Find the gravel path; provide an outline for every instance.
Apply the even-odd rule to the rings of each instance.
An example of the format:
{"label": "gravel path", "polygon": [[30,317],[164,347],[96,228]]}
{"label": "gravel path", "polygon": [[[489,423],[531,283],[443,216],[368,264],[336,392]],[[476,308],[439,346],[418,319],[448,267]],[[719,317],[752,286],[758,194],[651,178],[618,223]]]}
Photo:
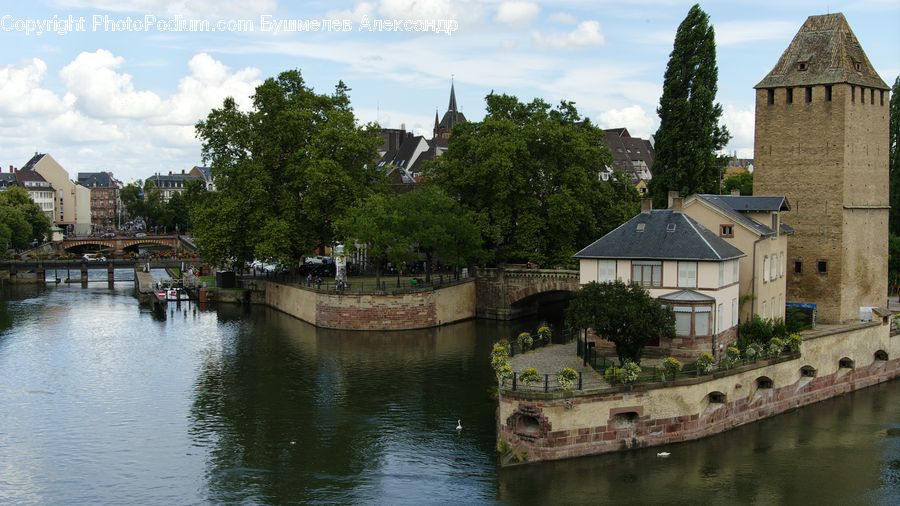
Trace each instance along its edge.
{"label": "gravel path", "polygon": [[[600,374],[588,366],[584,366],[582,360],[576,355],[576,345],[574,341],[568,344],[560,344],[547,346],[512,357],[509,362],[517,375],[525,369],[531,367],[535,368],[541,375],[546,374],[550,375],[551,388],[556,387],[556,373],[564,367],[570,367],[576,371],[582,373],[583,389],[604,388],[609,386]],[[543,390],[543,382],[538,386],[529,387]],[[520,385],[521,389],[525,385]]]}

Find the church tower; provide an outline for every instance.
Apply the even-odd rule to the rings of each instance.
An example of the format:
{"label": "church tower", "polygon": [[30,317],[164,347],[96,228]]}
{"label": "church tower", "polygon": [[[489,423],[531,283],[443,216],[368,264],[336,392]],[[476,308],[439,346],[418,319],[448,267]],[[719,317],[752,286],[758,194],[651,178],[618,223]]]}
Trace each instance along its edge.
{"label": "church tower", "polygon": [[436,122],[434,130],[434,139],[440,139],[446,141],[450,137],[452,129],[456,125],[467,121],[462,112],[458,111],[455,93],[454,83],[451,82],[450,98],[448,108],[440,122],[437,122],[437,112],[435,118]]}
{"label": "church tower", "polygon": [[773,69],[756,87],[754,166],[754,195],[787,195],[792,209],[781,216],[796,231],[788,240],[787,266],[787,301],[817,304],[818,322],[835,323],[858,320],[860,306],[886,306],[887,292],[889,86],[879,77],[842,13],[808,17]]}

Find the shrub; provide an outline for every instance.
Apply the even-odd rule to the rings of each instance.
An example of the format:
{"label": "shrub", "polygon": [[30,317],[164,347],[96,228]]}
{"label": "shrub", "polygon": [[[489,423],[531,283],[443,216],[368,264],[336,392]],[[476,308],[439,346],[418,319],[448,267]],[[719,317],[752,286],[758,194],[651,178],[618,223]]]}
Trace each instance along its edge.
{"label": "shrub", "polygon": [[567,367],[560,370],[557,374],[557,380],[560,386],[564,390],[571,390],[575,383],[578,378],[577,372],[571,368]]}
{"label": "shrub", "polygon": [[773,337],[783,337],[787,336],[789,332],[785,323],[781,318],[777,318],[772,321],[772,333]]}
{"label": "shrub", "polygon": [[532,347],[533,339],[530,333],[526,332],[521,332],[518,337],[518,343],[522,352],[528,351]]}
{"label": "shrub", "polygon": [[711,353],[707,352],[703,352],[698,356],[697,363],[697,369],[703,374],[707,374],[711,372],[713,368],[715,363],[715,359]]}
{"label": "shrub", "polygon": [[791,333],[793,334],[789,334],[785,340],[785,347],[790,353],[794,353],[798,352],[802,343],[802,339],[800,335],[796,333]]}
{"label": "shrub", "polygon": [[526,385],[531,385],[539,382],[541,378],[538,372],[535,368],[527,368],[519,374],[519,380]]}
{"label": "shrub", "polygon": [[507,362],[505,362],[496,369],[495,369],[497,378],[502,384],[507,379],[513,376],[513,371],[511,365]]}
{"label": "shrub", "polygon": [[776,358],[781,354],[785,347],[785,341],[777,337],[773,337],[769,342],[766,348],[766,353],[769,358]]}
{"label": "shrub", "polygon": [[551,329],[547,326],[542,324],[537,330],[537,336],[542,345],[546,345],[550,344],[551,340],[551,334],[552,336]]}
{"label": "shrub", "polygon": [[785,325],[787,333],[795,333],[812,327],[812,313],[800,308],[792,307],[787,307],[785,314]]}
{"label": "shrub", "polygon": [[630,360],[626,360],[622,368],[622,381],[625,383],[634,383],[638,379],[640,374],[642,371],[641,367],[636,363]]}
{"label": "shrub", "polygon": [[745,352],[745,356],[749,361],[753,361],[758,360],[764,356],[765,349],[763,345],[759,343],[752,343],[746,347]]}
{"label": "shrub", "polygon": [[611,366],[604,370],[604,379],[610,384],[616,384],[622,382],[622,368],[615,366]]}
{"label": "shrub", "polygon": [[675,357],[669,356],[663,361],[663,366],[665,371],[668,378],[674,380],[677,373],[682,370],[683,365]]}
{"label": "shrub", "polygon": [[743,323],[739,328],[740,338],[739,342],[742,347],[746,347],[753,343],[758,343],[763,344],[768,342],[774,335],[773,322],[762,318],[758,315],[754,314],[750,320]]}

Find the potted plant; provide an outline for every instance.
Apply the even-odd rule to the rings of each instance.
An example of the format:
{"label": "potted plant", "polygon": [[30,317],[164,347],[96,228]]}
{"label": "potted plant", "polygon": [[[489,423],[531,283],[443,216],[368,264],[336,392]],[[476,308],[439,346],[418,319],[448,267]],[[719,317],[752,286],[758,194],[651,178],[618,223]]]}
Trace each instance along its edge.
{"label": "potted plant", "polygon": [[552,336],[551,329],[546,325],[541,325],[537,330],[537,337],[541,344],[545,346],[550,344],[551,340],[551,334]]}
{"label": "potted plant", "polygon": [[536,368],[526,368],[519,376],[519,380],[524,384],[529,386],[538,383],[541,379]]}
{"label": "potted plant", "polygon": [[665,371],[664,381],[666,376],[670,380],[674,380],[678,372],[680,372],[683,366],[679,360],[672,356],[668,356],[663,362],[663,367]]}
{"label": "potted plant", "polygon": [[567,391],[572,389],[575,383],[578,378],[577,372],[571,368],[567,367],[560,370],[557,374],[557,380],[559,385],[562,389]]}
{"label": "potted plant", "polygon": [[622,368],[622,381],[627,384],[631,384],[637,381],[642,371],[641,367],[636,363],[630,360],[626,360]]}
{"label": "potted plant", "polygon": [[526,332],[521,332],[518,337],[518,341],[520,348],[522,352],[528,351],[532,347],[533,343],[533,339],[530,333]]}
{"label": "potted plant", "polygon": [[697,363],[697,370],[702,374],[709,374],[712,370],[715,364],[715,359],[713,355],[708,352],[703,352],[698,356]]}

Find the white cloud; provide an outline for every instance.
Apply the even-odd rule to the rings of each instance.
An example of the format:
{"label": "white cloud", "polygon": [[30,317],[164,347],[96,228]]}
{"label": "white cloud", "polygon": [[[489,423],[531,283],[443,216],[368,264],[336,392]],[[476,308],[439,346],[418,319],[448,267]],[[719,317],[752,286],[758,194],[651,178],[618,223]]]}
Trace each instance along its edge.
{"label": "white cloud", "polygon": [[17,117],[38,115],[42,116],[57,112],[64,107],[64,103],[56,94],[42,86],[47,70],[46,62],[38,58],[34,58],[19,65],[9,65],[0,67],[0,116],[13,116]]}
{"label": "white cloud", "polygon": [[380,15],[386,18],[403,19],[423,19],[427,20],[452,19],[457,20],[460,24],[477,21],[482,15],[483,8],[479,0],[462,0],[458,1],[444,0],[381,0],[378,9]]}
{"label": "white cloud", "polygon": [[532,37],[537,47],[558,49],[572,47],[601,46],[606,42],[601,31],[599,22],[595,21],[582,21],[573,31],[564,33],[553,33],[545,35],[536,31],[532,33]]}
{"label": "white cloud", "polygon": [[122,139],[124,136],[116,125],[107,123],[100,120],[88,117],[77,111],[70,110],[64,112],[49,122],[48,138],[54,141],[64,143],[84,143],[93,142],[105,143]]}
{"label": "white cloud", "polygon": [[618,109],[610,109],[599,114],[598,125],[604,129],[617,128],[627,128],[632,136],[638,137],[647,138],[655,133],[657,119],[655,114],[651,115],[642,107],[638,105],[634,105]]}
{"label": "white cloud", "polygon": [[527,25],[538,15],[540,8],[536,3],[523,1],[504,1],[498,8],[495,18],[498,22],[511,25]]}
{"label": "white cloud", "polygon": [[563,24],[574,24],[577,22],[577,18],[570,14],[561,12],[557,12],[548,17],[548,21]]}
{"label": "white cloud", "polygon": [[145,118],[155,114],[161,101],[155,93],[135,90],[130,75],[117,73],[116,70],[125,59],[115,56],[106,49],[99,49],[93,53],[83,52],[78,55],[75,60],[59,72],[69,92],[77,98],[79,108],[91,115],[105,118],[118,117]]}
{"label": "white cloud", "polygon": [[344,9],[344,10],[329,11],[326,15],[329,19],[349,19],[357,23],[361,21],[364,15],[365,16],[373,20],[376,7],[375,3],[366,2],[362,2],[358,4],[351,10]]}
{"label": "white cloud", "polygon": [[734,104],[724,104],[721,122],[725,124],[733,137],[726,147],[727,152],[738,151],[738,156],[748,158],[753,157],[755,126],[755,114],[753,105],[746,106],[742,106]]}
{"label": "white cloud", "polygon": [[220,107],[224,99],[229,96],[234,98],[239,107],[246,110],[251,107],[251,96],[260,82],[260,69],[247,68],[234,72],[221,62],[216,60],[206,53],[200,53],[191,58],[188,64],[191,74],[179,80],[177,93],[164,103],[160,117],[155,119],[153,123],[161,123],[192,126],[199,120],[205,117],[212,108]]}

